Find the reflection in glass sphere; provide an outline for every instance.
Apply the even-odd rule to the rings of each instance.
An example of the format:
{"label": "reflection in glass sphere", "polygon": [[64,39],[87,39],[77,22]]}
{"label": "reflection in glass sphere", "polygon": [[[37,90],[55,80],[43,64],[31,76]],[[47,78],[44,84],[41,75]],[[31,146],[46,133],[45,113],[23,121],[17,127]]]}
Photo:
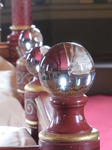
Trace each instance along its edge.
{"label": "reflection in glass sphere", "polygon": [[18,42],[18,44],[20,47],[21,48],[25,51],[28,51],[37,46],[42,46],[43,42],[43,38],[41,33],[40,30],[34,27],[33,28],[22,30],[19,37]]}
{"label": "reflection in glass sphere", "polygon": [[74,96],[79,96],[87,92],[90,88],[93,82],[95,75],[95,70],[94,63],[91,56],[90,55],[86,49],[80,45],[75,43],[71,43],[70,42],[66,43],[61,43],[57,44],[50,48],[48,52],[45,54],[40,63],[39,78],[41,83],[45,89],[46,91],[55,96],[61,96],[65,97]]}
{"label": "reflection in glass sphere", "polygon": [[30,50],[32,51],[28,54],[26,62],[26,66],[29,72],[35,76],[38,76],[39,68],[39,63],[41,60],[41,59],[44,55],[50,48],[51,47],[44,45],[46,46],[36,47],[34,49]]}

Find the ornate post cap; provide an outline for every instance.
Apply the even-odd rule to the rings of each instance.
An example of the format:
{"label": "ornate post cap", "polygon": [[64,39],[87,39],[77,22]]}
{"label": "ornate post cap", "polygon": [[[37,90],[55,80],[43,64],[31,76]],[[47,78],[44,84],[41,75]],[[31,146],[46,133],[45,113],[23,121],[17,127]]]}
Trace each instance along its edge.
{"label": "ornate post cap", "polygon": [[82,46],[76,43],[73,43],[67,42],[65,43],[61,43],[54,45],[56,46],[51,47],[49,51],[44,56],[41,61],[40,66],[39,75],[40,81],[44,88],[47,92],[54,96],[63,97],[72,97],[76,96],[77,97],[82,95],[86,93],[90,88],[94,80],[95,74],[95,69],[93,60],[88,51]]}

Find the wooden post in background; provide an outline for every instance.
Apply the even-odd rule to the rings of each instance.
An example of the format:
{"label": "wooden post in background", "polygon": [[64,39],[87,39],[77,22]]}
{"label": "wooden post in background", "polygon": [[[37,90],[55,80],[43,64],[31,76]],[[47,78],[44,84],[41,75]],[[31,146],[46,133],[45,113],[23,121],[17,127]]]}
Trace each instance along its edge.
{"label": "wooden post in background", "polygon": [[16,47],[18,44],[18,38],[20,34],[20,32],[24,29],[30,28],[32,24],[32,0],[11,0],[11,9],[12,15],[11,13],[12,17],[12,26],[10,26],[11,34],[7,37],[9,44],[9,60],[12,64],[16,65],[16,61],[19,57],[17,52]]}

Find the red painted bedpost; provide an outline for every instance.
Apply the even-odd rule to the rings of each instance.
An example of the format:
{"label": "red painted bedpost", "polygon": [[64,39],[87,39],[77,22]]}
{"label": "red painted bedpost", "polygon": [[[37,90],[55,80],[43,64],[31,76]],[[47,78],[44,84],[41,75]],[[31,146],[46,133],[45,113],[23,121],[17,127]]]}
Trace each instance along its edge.
{"label": "red painted bedpost", "polygon": [[12,17],[12,26],[10,27],[11,33],[7,38],[9,43],[9,60],[12,64],[16,65],[16,61],[19,57],[18,53],[17,52],[16,47],[18,44],[18,38],[20,34],[21,30],[26,29],[31,27],[32,23],[32,0],[11,0],[11,7],[12,15],[11,13]]}
{"label": "red painted bedpost", "polygon": [[90,88],[93,82],[95,76],[95,72],[94,63],[90,55],[86,49],[80,45],[76,43],[68,42],[63,43],[59,43],[50,48],[49,50],[40,61],[39,72],[39,78],[42,85],[47,92],[51,95],[49,99],[49,103],[51,104],[53,111],[49,111],[49,114],[52,113],[52,117],[49,126],[45,129],[39,132],[39,143],[40,149],[45,150],[100,150],[100,143],[99,132],[90,125],[88,124],[84,115],[84,107],[86,104],[88,99],[85,94]]}
{"label": "red painted bedpost", "polygon": [[24,108],[24,86],[30,82],[32,81],[33,77],[33,76],[27,69],[26,65],[26,61],[27,57],[32,49],[38,46],[41,46],[43,42],[43,38],[41,33],[40,30],[34,27],[30,27],[32,28],[21,31],[18,41],[18,46],[19,50],[21,47],[22,51],[21,51],[24,55],[16,61],[16,66],[17,72],[16,70],[17,76],[17,91],[20,98],[19,98]]}
{"label": "red painted bedpost", "polygon": [[95,129],[90,126],[87,122],[84,115],[84,107],[87,101],[87,97],[85,96],[80,96],[82,97],[62,98],[50,97],[50,102],[53,108],[53,115],[52,120],[49,126],[46,130],[40,132],[39,135],[40,140],[39,141],[40,148],[43,150],[63,150],[61,149],[68,150],[72,150],[70,149],[77,150],[100,150],[99,143],[99,132]]}
{"label": "red painted bedpost", "polygon": [[[40,47],[36,47],[31,51],[30,52],[27,58],[26,62],[26,66],[29,72],[34,76],[32,81],[25,85],[24,90],[25,90],[24,93],[24,102],[25,116],[26,122],[29,127],[30,128],[32,137],[34,138],[37,143],[38,143],[38,132],[41,130],[40,127],[37,114],[37,106],[35,101],[35,97],[36,99],[37,97],[42,100],[46,99],[48,96],[47,92],[45,91],[41,85],[39,80],[38,77],[38,72],[37,74],[35,67],[35,63],[38,67],[41,58],[44,54],[47,50],[48,52],[49,47],[47,46],[42,46]],[[42,53],[40,49],[43,49],[43,51]]]}

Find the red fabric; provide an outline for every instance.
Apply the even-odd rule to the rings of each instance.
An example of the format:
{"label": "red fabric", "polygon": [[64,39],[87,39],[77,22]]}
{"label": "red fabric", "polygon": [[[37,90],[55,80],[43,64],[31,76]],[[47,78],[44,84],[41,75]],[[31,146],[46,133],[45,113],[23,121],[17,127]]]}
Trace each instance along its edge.
{"label": "red fabric", "polygon": [[103,150],[112,150],[112,96],[104,96],[100,95],[98,96],[92,96],[88,97],[88,101],[85,107],[85,115],[87,122],[95,128],[99,130],[100,134],[100,149]]}

